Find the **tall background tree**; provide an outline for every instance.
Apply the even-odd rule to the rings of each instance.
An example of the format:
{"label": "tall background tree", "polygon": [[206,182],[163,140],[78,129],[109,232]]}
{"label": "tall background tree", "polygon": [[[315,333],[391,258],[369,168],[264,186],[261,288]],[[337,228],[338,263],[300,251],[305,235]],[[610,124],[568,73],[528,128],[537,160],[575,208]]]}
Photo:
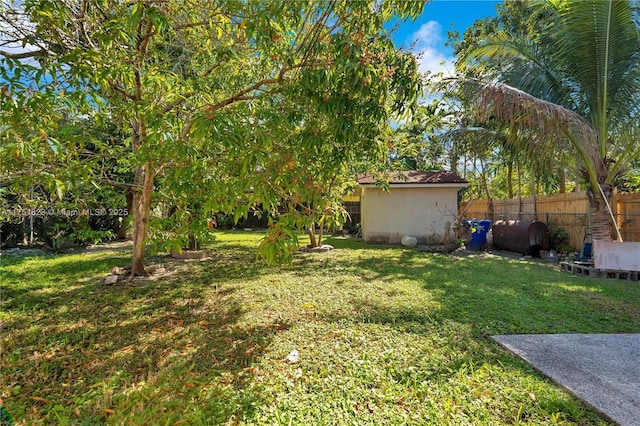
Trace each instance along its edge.
{"label": "tall background tree", "polygon": [[[14,82],[12,93],[3,90],[4,101],[24,100],[35,94],[42,109],[70,108],[114,122],[129,139],[131,153],[133,234],[132,275],[146,275],[144,260],[153,208],[164,194],[173,205],[188,205],[180,199],[198,197],[199,215],[205,216],[220,211],[234,212],[236,217],[246,215],[252,205],[261,204],[267,212],[276,210],[287,190],[295,186],[294,180],[276,182],[271,164],[289,148],[272,150],[297,131],[296,164],[326,158],[320,181],[335,173],[334,164],[343,167],[353,158],[378,151],[378,135],[388,121],[390,112],[400,113],[417,98],[421,88],[414,57],[396,50],[383,25],[392,18],[407,19],[421,14],[423,2],[390,1],[353,2],[344,0],[283,2],[171,0],[161,1],[70,0],[52,1],[3,2],[0,35],[3,46],[23,46],[26,50],[0,49],[4,77]],[[11,147],[19,143],[18,129],[27,124],[38,134],[44,134],[52,124],[41,122],[34,109],[15,108],[11,120],[3,119],[3,143]],[[280,214],[281,225],[270,228],[268,259],[282,258],[296,245],[293,229],[301,222]],[[35,89],[19,90],[19,82],[43,79],[48,83]],[[66,104],[60,104],[63,87],[55,81],[66,83]],[[308,185],[310,192],[322,191],[322,186]],[[36,66],[25,63],[27,58],[38,60]],[[161,194],[157,189],[159,181],[164,186]]]}
{"label": "tall background tree", "polygon": [[640,107],[640,43],[637,4],[629,1],[607,0],[587,0],[578,2],[558,0],[519,2],[528,17],[517,29],[506,26],[499,31],[476,38],[465,49],[464,69],[472,71],[471,78],[457,80],[471,88],[472,110],[479,121],[498,121],[523,137],[508,139],[518,150],[528,154],[528,158],[553,157],[557,153],[571,155],[576,174],[585,186],[589,197],[592,234],[595,239],[610,239],[612,231],[607,205],[610,200],[614,182],[639,154],[637,118]]}

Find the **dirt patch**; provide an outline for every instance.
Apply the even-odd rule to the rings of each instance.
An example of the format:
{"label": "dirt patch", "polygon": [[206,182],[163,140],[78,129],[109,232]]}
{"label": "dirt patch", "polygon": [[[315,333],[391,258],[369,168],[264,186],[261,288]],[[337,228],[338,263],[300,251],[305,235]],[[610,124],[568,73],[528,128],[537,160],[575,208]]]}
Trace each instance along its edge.
{"label": "dirt patch", "polygon": [[131,266],[117,267],[112,268],[111,273],[105,277],[102,281],[103,284],[108,286],[129,285],[142,285],[147,284],[161,280],[169,279],[174,277],[174,270],[166,268],[165,266],[157,265],[150,265],[145,268],[149,275],[145,277],[130,277]]}
{"label": "dirt patch", "polygon": [[112,241],[98,244],[94,245],[90,245],[81,250],[84,252],[95,252],[111,250],[123,249],[128,248],[132,248],[132,240],[125,240],[123,241]]}
{"label": "dirt patch", "polygon": [[210,258],[212,253],[211,250],[200,250],[194,251],[188,250],[184,250],[180,253],[176,252],[171,252],[170,256],[175,259],[188,260],[200,260]]}
{"label": "dirt patch", "polygon": [[16,247],[18,248],[13,248],[0,251],[0,256],[16,257],[37,256],[48,255],[52,255],[53,253],[45,248],[37,247],[32,247],[26,248]]}

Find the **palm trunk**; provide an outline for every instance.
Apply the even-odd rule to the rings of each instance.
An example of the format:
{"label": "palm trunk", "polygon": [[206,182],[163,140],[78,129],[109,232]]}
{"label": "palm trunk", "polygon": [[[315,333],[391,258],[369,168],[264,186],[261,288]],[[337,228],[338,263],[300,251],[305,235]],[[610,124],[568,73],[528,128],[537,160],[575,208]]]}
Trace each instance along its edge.
{"label": "palm trunk", "polygon": [[[612,241],[611,232],[611,217],[605,201],[602,196],[602,194],[589,190],[587,194],[589,202],[590,214],[589,218],[592,237],[595,240]],[[601,184],[604,194],[608,197],[607,201],[611,202],[612,196],[612,185]]]}

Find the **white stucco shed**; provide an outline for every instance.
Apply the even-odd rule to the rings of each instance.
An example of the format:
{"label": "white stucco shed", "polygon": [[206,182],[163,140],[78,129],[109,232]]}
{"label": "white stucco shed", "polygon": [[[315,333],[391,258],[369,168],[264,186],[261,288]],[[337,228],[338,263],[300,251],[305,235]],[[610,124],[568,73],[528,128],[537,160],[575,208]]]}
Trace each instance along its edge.
{"label": "white stucco shed", "polygon": [[366,243],[400,244],[404,235],[417,238],[419,244],[440,244],[443,240],[446,223],[454,224],[458,209],[457,198],[458,188],[467,186],[469,183],[451,171],[408,171],[392,173],[388,178],[388,192],[383,189],[375,177],[367,175],[358,176],[358,181],[360,189],[362,234]]}

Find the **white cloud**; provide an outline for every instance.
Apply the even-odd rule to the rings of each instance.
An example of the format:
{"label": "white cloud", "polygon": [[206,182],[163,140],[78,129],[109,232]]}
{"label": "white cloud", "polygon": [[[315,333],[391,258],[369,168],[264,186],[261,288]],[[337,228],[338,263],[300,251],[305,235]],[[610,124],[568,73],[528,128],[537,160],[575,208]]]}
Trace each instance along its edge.
{"label": "white cloud", "polygon": [[[34,24],[30,22],[24,11],[24,7],[23,2],[11,2],[10,6],[3,1],[0,7],[3,11],[3,15],[0,18],[0,52],[10,55],[18,55],[42,50],[38,46],[28,43],[23,44],[23,38],[28,34],[35,34],[36,28]],[[37,62],[27,59],[22,62]]]}
{"label": "white cloud", "polygon": [[416,42],[416,48],[421,49],[427,47],[431,47],[437,45],[442,39],[441,33],[442,29],[441,25],[435,21],[429,21],[421,26],[419,30],[412,34],[411,39]]}
{"label": "white cloud", "polygon": [[455,70],[454,63],[456,59],[452,56],[448,55],[446,51],[440,50],[440,44],[443,39],[442,31],[442,27],[437,21],[429,21],[421,26],[418,31],[412,34],[408,42],[412,46],[412,50],[416,56],[419,64],[419,71],[422,73],[429,72],[433,74],[441,73],[445,76],[451,76]]}

